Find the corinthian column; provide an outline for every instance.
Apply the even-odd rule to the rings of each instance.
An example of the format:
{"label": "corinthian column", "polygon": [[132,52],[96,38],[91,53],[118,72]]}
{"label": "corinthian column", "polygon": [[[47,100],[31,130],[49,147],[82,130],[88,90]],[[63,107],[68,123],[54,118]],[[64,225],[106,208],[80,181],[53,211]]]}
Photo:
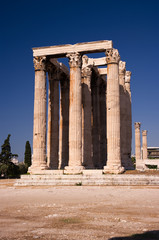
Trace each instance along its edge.
{"label": "corinthian column", "polygon": [[107,155],[106,150],[107,152],[106,134],[106,75],[101,75],[103,76],[100,76],[99,96],[100,102],[99,100],[100,114],[100,120],[99,124],[100,132],[100,158],[99,165],[100,169],[103,169],[103,167],[105,164]]}
{"label": "corinthian column", "polygon": [[107,151],[108,155],[107,160],[107,166],[104,167],[104,172],[115,173],[121,173],[125,170],[124,169],[121,165],[120,143],[120,106],[119,85],[119,65],[120,57],[117,49],[111,49],[106,51],[107,71]]}
{"label": "corinthian column", "polygon": [[126,132],[126,136],[127,142],[126,155],[128,160],[127,164],[128,163],[126,167],[128,169],[133,169],[133,167],[131,159],[131,152],[132,136],[132,121],[131,104],[131,91],[130,87],[131,73],[130,71],[126,71],[125,76],[125,82],[126,96],[125,94],[126,98],[126,114],[127,112],[126,116],[127,120],[126,127],[127,127]]}
{"label": "corinthian column", "polygon": [[60,130],[59,149],[59,156],[60,168],[63,169],[64,169],[64,167],[68,165],[69,155],[69,79],[65,76],[63,76],[60,81],[60,91],[61,89],[60,96]]}
{"label": "corinthian column", "polygon": [[59,159],[58,160],[59,142],[59,77],[58,70],[54,67],[50,65],[52,65],[51,63],[48,67],[49,90],[48,99],[48,125],[47,144],[47,162],[48,166],[52,169],[58,169]]}
{"label": "corinthian column", "polygon": [[82,102],[81,81],[81,57],[79,53],[72,53],[67,55],[69,59],[70,71],[70,88],[69,109],[69,166],[65,166],[65,172],[68,174],[76,174],[81,173],[83,168],[82,163]]}
{"label": "corinthian column", "polygon": [[125,86],[125,82],[126,62],[120,61],[119,64],[119,75],[120,93],[120,132],[121,144],[120,142],[121,148],[121,162],[123,167],[126,168],[128,158],[127,160],[127,157],[126,153],[127,145],[127,140],[126,136],[127,126],[126,106],[126,101],[125,92],[126,94]]}
{"label": "corinthian column", "polygon": [[142,132],[142,136],[143,150],[143,160],[146,160],[148,158],[147,149],[147,130],[143,130]]}
{"label": "corinthian column", "polygon": [[140,129],[141,123],[139,122],[135,122],[135,148],[136,164],[136,169],[139,170],[143,170],[144,165],[143,164],[143,160],[141,158],[141,146],[140,133]]}
{"label": "corinthian column", "polygon": [[86,168],[93,168],[93,165],[91,155],[92,138],[91,131],[91,78],[92,72],[91,67],[86,67],[82,69],[82,104],[83,108],[82,117],[82,139],[83,157],[83,166]]}
{"label": "corinthian column", "polygon": [[100,101],[99,96],[99,85],[100,79],[98,74],[99,73],[93,70],[92,75],[91,87],[92,95],[92,161],[95,168],[98,169],[100,168],[100,111],[99,106]]}
{"label": "corinthian column", "polygon": [[37,170],[40,170],[47,169],[46,158],[46,78],[45,63],[46,57],[34,57],[35,78],[34,100],[34,119],[33,140],[33,158],[31,167],[29,168],[29,172],[33,172]]}

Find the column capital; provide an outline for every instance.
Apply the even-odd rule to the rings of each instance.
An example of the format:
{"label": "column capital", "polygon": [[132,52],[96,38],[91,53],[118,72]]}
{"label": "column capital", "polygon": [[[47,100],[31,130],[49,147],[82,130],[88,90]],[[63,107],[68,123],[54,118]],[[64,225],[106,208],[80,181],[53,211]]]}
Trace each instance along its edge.
{"label": "column capital", "polygon": [[73,67],[80,67],[80,69],[82,65],[82,61],[80,53],[76,52],[74,53],[70,53],[65,56],[69,58],[69,64],[70,68]]}
{"label": "column capital", "polygon": [[90,67],[86,66],[88,67],[82,68],[82,72],[80,73],[82,73],[82,77],[89,77],[93,74],[92,73],[91,67]]}
{"label": "column capital", "polygon": [[46,69],[46,56],[42,56],[38,57],[34,57],[33,59],[34,67],[35,71],[45,71]]}
{"label": "column capital", "polygon": [[126,70],[126,62],[122,61],[119,61],[119,74],[125,74]]}
{"label": "column capital", "polygon": [[83,55],[82,58],[82,67],[84,68],[89,65],[88,64],[89,59],[87,55]]}
{"label": "column capital", "polygon": [[147,136],[147,132],[149,132],[147,130],[143,130],[142,132],[142,136]]}
{"label": "column capital", "polygon": [[138,129],[140,130],[141,123],[139,122],[135,122],[135,130]]}
{"label": "column capital", "polygon": [[126,71],[125,74],[125,83],[130,83],[131,75],[131,71]]}
{"label": "column capital", "polygon": [[120,56],[118,50],[113,48],[111,49],[106,50],[106,60],[107,64],[115,63],[118,64],[120,60]]}

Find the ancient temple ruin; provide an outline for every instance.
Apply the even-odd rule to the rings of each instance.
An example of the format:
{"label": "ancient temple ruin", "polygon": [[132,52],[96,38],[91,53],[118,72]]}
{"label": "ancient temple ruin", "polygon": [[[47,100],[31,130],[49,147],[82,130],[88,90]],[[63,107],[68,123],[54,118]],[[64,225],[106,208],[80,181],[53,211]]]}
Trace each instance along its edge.
{"label": "ancient temple ruin", "polygon": [[[63,169],[64,173],[69,174],[79,174],[85,169],[103,169],[103,173],[120,173],[127,169],[132,169],[131,156],[132,123],[131,114],[131,97],[130,84],[131,72],[126,70],[126,63],[120,60],[120,56],[118,50],[113,48],[112,41],[105,41],[100,41],[83,43],[34,48],[33,51],[35,74],[34,115],[33,146],[33,155],[32,164],[28,171],[32,173],[45,170],[54,170]],[[103,52],[107,55],[101,58],[90,58],[85,54],[96,53],[100,53]],[[70,69],[56,59],[59,58],[68,58]],[[48,77],[48,95],[47,93],[47,84],[46,83]]]}

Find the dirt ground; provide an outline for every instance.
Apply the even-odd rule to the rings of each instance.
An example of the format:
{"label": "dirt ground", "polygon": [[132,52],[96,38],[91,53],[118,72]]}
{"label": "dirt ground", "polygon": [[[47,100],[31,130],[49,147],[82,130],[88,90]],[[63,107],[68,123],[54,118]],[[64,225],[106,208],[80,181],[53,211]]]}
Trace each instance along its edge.
{"label": "dirt ground", "polygon": [[13,187],[14,180],[0,180],[0,239],[7,240],[29,240],[36,239],[45,240],[49,239],[56,240],[92,240],[101,239],[108,240],[122,239],[126,240],[130,239],[141,240],[146,239],[150,240],[159,239],[159,187],[138,187],[92,186],[38,187]]}

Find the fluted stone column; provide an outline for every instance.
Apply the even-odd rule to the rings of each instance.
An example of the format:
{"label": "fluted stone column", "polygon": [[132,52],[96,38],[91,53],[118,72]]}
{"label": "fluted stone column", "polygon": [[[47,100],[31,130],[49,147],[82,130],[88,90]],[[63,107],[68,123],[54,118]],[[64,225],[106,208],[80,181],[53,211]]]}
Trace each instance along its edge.
{"label": "fluted stone column", "polygon": [[91,89],[92,93],[92,152],[93,150],[92,160],[94,167],[98,169],[100,168],[100,132],[100,125],[99,127],[100,122],[100,118],[99,113],[100,113],[99,104],[99,85],[100,79],[96,72],[94,71],[93,70],[92,79]]}
{"label": "fluted stone column", "polygon": [[147,149],[147,130],[143,130],[142,133],[142,140],[143,154],[143,160],[146,160],[148,158]]}
{"label": "fluted stone column", "polygon": [[125,170],[124,169],[121,165],[120,143],[120,111],[119,80],[119,65],[120,57],[117,49],[111,49],[106,51],[107,71],[107,155],[108,153],[107,162],[107,166],[104,167],[104,172],[115,173],[121,173]]}
{"label": "fluted stone column", "polygon": [[99,166],[102,170],[105,164],[107,152],[106,134],[106,76],[102,75],[104,76],[99,77],[101,78],[99,89],[99,100],[100,118],[100,122],[99,126],[100,130],[100,155]]}
{"label": "fluted stone column", "polygon": [[48,103],[48,125],[47,144],[47,162],[48,166],[52,169],[58,169],[59,161],[58,157],[59,147],[59,74],[57,70],[55,67],[53,68],[49,68],[48,71],[49,86]]}
{"label": "fluted stone column", "polygon": [[69,58],[70,72],[70,88],[69,109],[69,166],[65,166],[65,173],[70,174],[76,174],[81,173],[84,168],[82,165],[82,102],[81,81],[81,57],[79,53],[73,53],[66,56]]}
{"label": "fluted stone column", "polygon": [[126,127],[127,125],[126,132],[126,137],[127,141],[126,154],[128,160],[127,163],[128,163],[126,167],[128,169],[132,169],[134,168],[131,160],[131,153],[132,137],[132,118],[131,101],[131,91],[130,87],[131,73],[130,71],[126,71],[125,76],[125,82],[126,96],[125,94],[126,98],[126,106],[127,120]]}
{"label": "fluted stone column", "polygon": [[120,61],[119,64],[119,75],[120,93],[120,127],[121,149],[121,162],[123,167],[126,168],[127,162],[128,161],[126,153],[127,147],[127,143],[128,139],[126,137],[127,125],[127,121],[126,104],[126,99],[125,95],[126,93],[125,86],[125,82],[126,62]]}
{"label": "fluted stone column", "polygon": [[32,164],[28,171],[32,173],[37,170],[43,170],[48,168],[46,162],[46,72],[45,65],[46,57],[34,57],[35,78],[34,102],[34,119],[33,140],[33,155]]}
{"label": "fluted stone column", "polygon": [[135,150],[136,160],[141,160],[141,146],[140,133],[140,129],[141,123],[139,122],[135,122]]}
{"label": "fluted stone column", "polygon": [[68,80],[66,76],[62,78],[60,82],[60,120],[60,130],[59,149],[59,162],[60,162],[59,166],[62,170],[65,166],[68,166],[69,154],[69,78]]}
{"label": "fluted stone column", "polygon": [[82,69],[82,105],[83,109],[82,114],[82,146],[83,152],[83,166],[87,169],[93,168],[92,158],[91,154],[92,144],[91,123],[91,78],[92,72],[91,67],[86,67]]}
{"label": "fluted stone column", "polygon": [[135,148],[136,164],[136,169],[139,170],[143,170],[144,168],[143,160],[141,158],[141,144],[140,133],[140,129],[141,123],[139,122],[135,122]]}

